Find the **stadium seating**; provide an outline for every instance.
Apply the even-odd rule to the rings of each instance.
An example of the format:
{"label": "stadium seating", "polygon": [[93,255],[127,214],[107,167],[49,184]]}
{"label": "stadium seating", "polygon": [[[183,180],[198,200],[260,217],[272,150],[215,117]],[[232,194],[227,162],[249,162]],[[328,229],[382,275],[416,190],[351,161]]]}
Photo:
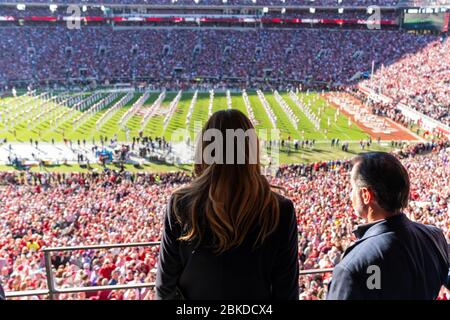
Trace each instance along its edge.
{"label": "stadium seating", "polygon": [[[0,172],[0,247],[1,279],[7,291],[46,289],[45,273],[42,262],[42,248],[47,247],[115,243],[126,243],[156,241],[160,239],[161,219],[167,202],[173,190],[191,179],[187,174],[181,172],[164,174],[134,173],[127,172],[120,174],[114,172],[81,174]],[[351,231],[359,221],[352,208],[350,200],[349,161],[331,161],[301,165],[285,165],[280,167],[271,183],[282,187],[295,204],[299,229],[299,257],[302,269],[332,268],[340,260],[344,248],[354,239]],[[65,253],[57,253],[52,259],[57,286],[63,288],[78,286],[86,287],[97,285],[154,282],[159,247],[137,247],[123,249],[105,250],[81,250]],[[405,212],[414,220],[435,225],[443,230],[449,242],[450,238],[449,218],[450,180],[446,178],[450,175],[450,154],[444,150],[450,143],[438,142],[405,147],[398,154],[411,175],[411,201]],[[151,289],[129,290],[66,294],[58,294],[58,299],[151,299],[155,296]],[[330,279],[330,273],[300,277],[301,299],[323,299],[326,294],[326,285]]]}
{"label": "stadium seating", "polygon": [[449,98],[448,90],[450,57],[444,53],[450,50],[450,39],[431,35],[414,35],[399,31],[335,30],[330,29],[310,30],[220,30],[200,29],[182,30],[176,29],[164,30],[114,30],[110,27],[85,27],[78,30],[70,30],[62,27],[28,27],[20,28],[6,27],[0,29],[0,83],[6,85],[16,80],[40,82],[44,80],[65,81],[72,79],[95,79],[99,82],[128,80],[132,77],[143,80],[172,78],[187,79],[198,77],[257,79],[271,78],[276,79],[294,79],[300,81],[315,81],[343,85],[355,83],[355,74],[370,71],[372,60],[376,67],[373,81],[366,80],[368,86],[373,86],[385,94],[445,123],[449,123],[447,110]]}
{"label": "stadium seating", "polygon": [[[284,101],[288,96],[319,132],[321,119],[291,91],[281,96],[275,89],[268,95],[263,93],[276,88],[280,91],[295,90],[299,83],[340,88],[356,96],[369,107],[373,114],[382,115],[408,127],[417,125],[398,110],[398,104],[404,104],[450,126],[450,39],[442,35],[406,33],[400,30],[367,30],[365,23],[348,27],[321,25],[316,28],[305,24],[293,29],[220,26],[216,28],[203,27],[196,20],[180,27],[169,21],[156,28],[152,25],[124,24],[118,27],[109,22],[82,24],[80,29],[70,30],[61,22],[33,21],[32,16],[59,17],[66,14],[64,6],[51,13],[48,7],[30,7],[27,3],[98,4],[84,11],[86,15],[110,17],[111,11],[99,8],[114,4],[172,5],[163,14],[170,13],[173,6],[187,5],[193,8],[204,6],[279,6],[332,7],[334,12],[301,13],[301,19],[368,19],[364,7],[375,5],[388,7],[381,18],[398,21],[400,11],[393,8],[412,1],[392,0],[198,0],[102,0],[93,2],[85,0],[25,0],[27,10],[0,6],[0,16],[18,18],[12,22],[5,18],[0,21],[0,80],[1,96],[8,95],[13,87],[47,87],[42,91],[22,94],[26,101],[19,105],[14,102],[2,105],[1,120],[7,125],[1,133],[15,132],[16,127],[27,126],[30,131],[48,122],[50,133],[66,120],[74,131],[95,117],[92,128],[98,131],[121,110],[128,108],[114,121],[124,132],[131,118],[142,132],[156,115],[164,115],[163,132],[177,112],[178,103],[187,89],[195,90],[185,116],[180,122],[190,129],[196,119],[197,100],[210,99],[204,107],[208,116],[213,112],[214,100],[221,96],[229,109],[233,102],[229,89],[241,89],[232,93],[240,99],[252,123],[256,124],[260,116],[251,105],[258,101],[270,127],[290,127],[298,133],[301,128],[292,105]],[[58,173],[6,172],[0,170],[0,282],[7,292],[47,288],[43,247],[159,241],[166,205],[173,190],[191,181],[191,175],[184,172],[154,174],[123,172]],[[302,270],[334,267],[340,260],[345,248],[355,239],[351,231],[360,221],[353,211],[350,198],[349,160],[339,160],[306,164],[281,165],[269,179],[272,184],[282,187],[295,206],[299,228],[299,258]],[[52,259],[56,284],[60,288],[155,282],[159,246],[103,250],[80,250],[55,254]],[[410,173],[411,197],[405,213],[413,220],[440,227],[450,243],[450,144],[448,140],[401,146],[396,153]],[[127,300],[154,299],[153,289],[139,289],[58,294],[57,299]],[[324,299],[331,273],[300,276],[300,299]],[[127,83],[148,85],[140,94],[92,91],[72,93],[68,88],[72,85],[92,83],[100,84]],[[391,103],[371,101],[357,91],[359,84],[391,98]],[[263,16],[269,18],[295,18],[299,15],[272,11]],[[50,85],[60,85],[65,91],[51,98]],[[335,8],[359,5],[360,10],[338,13]],[[160,95],[144,108],[151,88]],[[269,95],[282,111],[276,114],[268,100]],[[166,159],[158,154],[147,158],[161,164]],[[158,113],[163,102],[168,100],[167,113]],[[166,97],[166,91],[176,91],[170,99]],[[33,296],[28,299],[46,299],[46,296]],[[135,169],[144,169],[139,163],[134,163]],[[447,291],[439,297],[450,299]],[[255,95],[247,89],[259,89]],[[60,99],[56,105],[49,99]],[[370,79],[372,63],[375,71]]]}

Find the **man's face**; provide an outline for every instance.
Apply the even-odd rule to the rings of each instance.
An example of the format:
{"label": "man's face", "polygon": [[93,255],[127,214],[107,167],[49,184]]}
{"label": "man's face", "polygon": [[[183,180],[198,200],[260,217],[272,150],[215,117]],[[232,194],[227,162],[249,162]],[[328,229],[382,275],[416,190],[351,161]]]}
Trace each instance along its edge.
{"label": "man's face", "polygon": [[351,200],[353,208],[358,216],[364,218],[368,217],[367,216],[367,208],[363,203],[360,187],[357,186],[354,178],[355,174],[358,164],[356,164],[353,168],[351,174],[351,185],[352,189],[351,196]]}

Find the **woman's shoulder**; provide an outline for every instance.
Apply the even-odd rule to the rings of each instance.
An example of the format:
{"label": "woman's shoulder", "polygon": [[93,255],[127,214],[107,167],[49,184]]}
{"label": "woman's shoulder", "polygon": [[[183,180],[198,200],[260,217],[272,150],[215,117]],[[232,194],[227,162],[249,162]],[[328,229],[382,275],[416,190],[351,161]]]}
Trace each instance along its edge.
{"label": "woman's shoulder", "polygon": [[179,189],[173,192],[168,201],[166,213],[169,215],[169,219],[180,225],[184,225],[186,223],[190,220],[190,211],[191,205],[189,197],[186,196],[186,193],[184,189]]}
{"label": "woman's shoulder", "polygon": [[180,189],[175,190],[171,195],[168,202],[169,207],[172,212],[176,209],[176,211],[182,211],[187,208],[188,201],[187,197],[184,195],[186,195],[186,191],[184,189],[180,188]]}
{"label": "woman's shoulder", "polygon": [[288,198],[280,194],[275,192],[276,195],[278,200],[279,205],[280,217],[280,223],[284,223],[283,222],[288,224],[295,219],[295,210],[293,202]]}
{"label": "woman's shoulder", "polygon": [[278,200],[280,211],[284,209],[286,210],[290,210],[293,209],[293,205],[294,207],[292,200],[280,194],[281,193],[274,192]]}

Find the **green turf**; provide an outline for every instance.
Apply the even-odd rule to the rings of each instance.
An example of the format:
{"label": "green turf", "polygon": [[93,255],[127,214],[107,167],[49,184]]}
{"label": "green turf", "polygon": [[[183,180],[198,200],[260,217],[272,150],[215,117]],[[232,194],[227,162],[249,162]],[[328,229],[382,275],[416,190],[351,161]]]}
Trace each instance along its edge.
{"label": "green turf", "polygon": [[211,111],[215,112],[221,110],[226,110],[227,108],[227,103],[226,94],[225,92],[221,93],[216,92],[214,97],[213,106],[213,110]]}
{"label": "green turf", "polygon": [[[171,140],[172,138],[176,141],[182,140],[186,135],[187,128],[186,127],[186,117],[193,97],[193,93],[183,93],[176,109],[170,120],[164,133],[164,138]],[[180,137],[180,139],[177,138]]]}
{"label": "green turf", "polygon": [[147,110],[147,109],[151,107],[154,102],[155,102],[159,95],[159,93],[151,93],[144,103],[141,108],[141,112],[139,112],[139,111],[132,116],[127,122],[125,126],[126,129],[127,127],[130,131],[130,139],[134,136],[138,136],[140,131],[141,131],[141,121],[143,116]]}
{"label": "green turf", "polygon": [[[256,93],[257,92],[247,92],[248,94],[249,101],[255,117],[257,123],[256,124],[256,130],[265,129],[269,130],[273,128],[272,124],[259,98]],[[244,104],[243,99],[242,102]]]}
{"label": "green turf", "polygon": [[[334,121],[334,117],[337,109],[327,103],[325,99],[321,97],[316,94],[303,94],[304,100],[305,102],[312,101],[316,96],[316,103],[312,103],[311,108],[314,113],[318,115],[319,108],[325,108],[324,112],[321,116],[321,122],[320,124],[322,129],[327,128],[327,139],[338,138],[342,140],[359,140],[368,138],[368,134],[366,133],[353,122],[349,128],[348,123],[348,118],[341,113],[338,118],[336,124]],[[330,118],[331,123],[331,127],[328,127],[328,118]]]}
{"label": "green turf", "polygon": [[91,139],[92,137],[96,140],[100,139],[100,135],[105,136],[109,139],[113,138],[114,135],[117,134],[117,139],[120,141],[126,141],[126,132],[120,128],[119,123],[121,117],[125,114],[128,109],[130,109],[133,103],[137,101],[142,94],[134,94],[133,98],[124,106],[114,113],[114,114],[100,129],[98,132],[95,127],[95,121],[91,133]]}
{"label": "green turf", "polygon": [[272,108],[277,119],[277,127],[281,130],[280,134],[282,139],[286,139],[290,136],[293,139],[301,139],[301,135],[295,128],[291,122],[288,115],[284,111],[283,109],[275,99],[274,95],[270,94],[265,94],[266,99]]}
{"label": "green turf", "polygon": [[198,92],[197,101],[194,107],[194,110],[192,114],[188,130],[193,140],[194,136],[201,128],[204,125],[208,118],[209,93],[202,93]]}
{"label": "green turf", "polygon": [[142,133],[146,136],[151,136],[153,137],[157,136],[161,136],[163,132],[163,125],[164,119],[168,111],[170,103],[175,97],[177,93],[173,92],[169,92],[171,93],[166,93],[165,98],[161,104],[159,109],[156,113],[150,120],[147,124]]}
{"label": "green turf", "polygon": [[231,93],[232,101],[232,108],[235,109],[239,110],[245,114],[247,117],[248,115],[248,113],[245,107],[245,105],[242,97],[242,93]]}
{"label": "green turf", "polygon": [[77,110],[73,116],[72,116],[66,121],[59,125],[56,132],[49,131],[44,139],[46,138],[51,140],[52,138],[58,141],[65,138],[70,139],[89,138],[90,136],[88,129],[95,127],[95,123],[107,110],[111,106],[119,100],[124,95],[120,95],[116,99],[104,109],[97,113],[89,119],[79,128],[74,131],[73,128],[73,120],[77,118],[81,114]]}
{"label": "green turf", "polygon": [[[342,141],[350,141],[355,142],[367,138],[367,134],[353,123],[349,129],[347,117],[341,113],[336,124],[334,120],[335,108],[330,105],[317,93],[301,93],[297,94],[306,102],[315,99],[315,103],[311,106],[312,111],[317,114],[319,108],[325,106],[324,112],[321,116],[321,130],[316,130],[313,125],[295,104],[287,92],[278,92],[300,120],[298,130],[296,130],[288,117],[271,92],[264,92],[265,97],[277,117],[277,127],[283,140],[289,136],[293,139],[302,139],[302,131],[306,140],[314,139],[318,142],[314,151],[303,150],[289,155],[282,153],[280,161],[290,163],[342,158],[352,153],[344,153],[338,149],[331,149],[328,142],[322,143],[321,141],[338,138]],[[33,123],[30,130],[27,126],[27,120],[15,124],[14,128],[5,129],[3,121],[0,121],[0,139],[6,138],[10,141],[19,141],[26,142],[31,138],[49,142],[52,138],[56,141],[62,141],[64,137],[73,141],[86,139],[89,143],[92,139],[99,140],[100,135],[112,138],[116,133],[119,141],[126,141],[126,132],[120,127],[118,122],[122,116],[143,93],[135,93],[131,101],[117,110],[107,122],[97,131],[95,122],[115,103],[126,94],[122,92],[116,99],[102,110],[88,117],[86,121],[75,130],[72,125],[72,121],[82,113],[74,110],[71,118],[53,127],[49,125],[52,118],[65,112],[69,107],[48,103],[47,109],[55,107],[55,113],[47,114],[40,123]],[[164,120],[170,104],[178,92],[167,92],[166,96],[160,107],[144,128],[144,135],[157,136],[163,135],[166,139],[170,140],[176,132],[184,139],[189,135],[193,140],[195,129],[200,129],[208,119],[209,92],[199,92],[189,126],[186,128],[186,118],[193,96],[193,92],[184,92],[165,130],[164,129]],[[272,124],[260,100],[255,91],[249,91],[248,95],[252,110],[255,116],[257,129],[272,129]],[[130,129],[130,138],[138,135],[143,115],[157,98],[161,92],[152,92],[142,108],[126,122],[126,127]],[[0,99],[0,113],[6,112],[12,106],[34,105],[33,99],[27,96],[15,97],[5,97]],[[221,110],[227,108],[226,92],[215,92],[213,111]],[[241,92],[231,93],[232,99],[232,107],[247,114]],[[326,136],[323,129],[327,127],[327,117],[331,118],[331,125]],[[43,110],[35,110],[29,115],[31,119]],[[351,145],[350,151],[358,152],[360,147]],[[274,138],[268,130],[268,138]],[[102,97],[108,95],[104,93]]]}
{"label": "green turf", "polygon": [[304,139],[312,140],[310,139],[322,140],[326,138],[322,133],[317,131],[314,126],[303,112],[299,109],[291,98],[288,93],[280,93],[280,94],[288,105],[290,106],[296,116],[297,116],[299,120],[298,129],[298,133],[301,140],[304,136]]}

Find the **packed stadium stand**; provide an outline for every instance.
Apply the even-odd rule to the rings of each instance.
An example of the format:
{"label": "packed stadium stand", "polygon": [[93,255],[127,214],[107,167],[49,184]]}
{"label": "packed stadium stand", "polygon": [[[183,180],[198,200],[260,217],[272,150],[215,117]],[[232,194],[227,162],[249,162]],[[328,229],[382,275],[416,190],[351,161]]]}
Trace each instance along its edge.
{"label": "packed stadium stand", "polygon": [[[49,173],[11,173],[1,172],[0,177],[0,208],[1,214],[0,245],[1,279],[7,291],[46,289],[45,270],[42,265],[43,253],[39,248],[112,243],[132,243],[160,240],[161,220],[167,202],[174,189],[190,181],[190,176],[184,173],[153,174],[117,173],[71,174]],[[350,204],[349,161],[332,161],[302,165],[287,165],[281,167],[271,182],[286,189],[286,195],[294,201],[299,227],[299,253],[302,270],[331,268],[339,261],[344,249],[354,238],[352,231],[359,221]],[[57,286],[63,289],[76,286],[89,287],[94,285],[125,284],[154,281],[155,277],[158,247],[139,247],[113,250],[79,250],[54,256],[52,263],[56,270],[55,276]],[[442,229],[450,242],[449,214],[450,184],[450,159],[444,149],[450,146],[447,141],[430,144],[422,144],[404,148],[399,155],[410,174],[412,188],[410,205],[405,212],[414,220],[435,225]],[[119,291],[107,291],[58,295],[60,299],[152,299],[155,293],[150,289],[141,290],[131,289]],[[323,299],[326,294],[326,285],[330,279],[330,273],[300,277],[301,299]]]}
{"label": "packed stadium stand", "polygon": [[[0,0],[0,70],[0,87],[6,91],[13,87],[40,86],[68,87],[85,84],[146,83],[170,89],[188,88],[195,79],[222,83],[224,87],[255,88],[263,84],[274,88],[281,84],[319,84],[324,87],[356,91],[361,85],[392,99],[387,103],[367,101],[374,114],[384,115],[406,126],[408,122],[395,107],[402,103],[450,127],[450,40],[443,30],[424,32],[407,32],[401,27],[403,14],[399,7],[424,4],[416,1],[378,0],[339,1],[333,0],[199,0],[114,0],[92,1],[58,0],[51,4],[84,4],[82,26],[73,30],[65,24],[66,6],[49,10],[47,0],[25,0],[26,10],[19,10],[7,0]],[[0,172],[0,281],[7,292],[47,289],[43,247],[159,241],[162,215],[172,191],[193,178],[184,172],[156,174],[122,172],[80,173],[35,173]],[[339,160],[318,163],[281,166],[270,182],[285,188],[288,197],[294,201],[299,228],[299,254],[302,270],[332,268],[338,263],[346,247],[355,240],[351,231],[359,221],[350,204],[349,161]],[[55,269],[56,285],[60,288],[146,283],[155,281],[158,246],[107,250],[80,250],[54,255],[51,263]],[[398,155],[409,172],[411,180],[411,200],[406,212],[412,220],[435,225],[442,229],[450,243],[450,173],[449,142],[443,140],[422,143],[402,148]],[[154,290],[148,288],[59,294],[58,299],[133,300],[154,298]],[[301,299],[324,299],[331,276],[330,272],[300,277]],[[369,28],[371,16],[365,8],[370,5],[382,6],[378,28]],[[281,8],[264,13],[245,7],[270,6]],[[160,6],[154,11],[146,7],[137,12],[126,4]],[[226,14],[215,6],[243,8]],[[293,5],[306,7],[301,11],[280,11]],[[337,7],[354,7],[339,14]],[[442,1],[433,1],[426,4],[441,5]],[[450,298],[442,291],[440,298]],[[310,13],[311,5],[319,9]],[[45,297],[32,296],[28,299],[40,299]],[[112,5],[105,10],[99,5]]]}
{"label": "packed stadium stand", "polygon": [[376,67],[373,79],[364,81],[370,86],[381,89],[383,93],[395,99],[448,124],[448,111],[450,73],[449,38],[435,35],[416,35],[398,31],[336,30],[236,30],[186,29],[115,30],[108,26],[100,27],[86,27],[79,30],[68,30],[63,27],[8,27],[0,28],[0,81],[5,85],[14,81],[38,83],[42,81],[63,82],[72,79],[86,80],[94,79],[101,83],[123,81],[131,79],[142,80],[171,78],[190,79],[197,77],[221,79],[240,78],[244,80],[271,78],[298,81],[313,80],[338,85],[347,85],[359,82],[362,73],[369,74],[372,61]]}
{"label": "packed stadium stand", "polygon": [[[25,27],[21,28],[0,28],[2,52],[1,80],[5,81],[12,80],[64,80],[68,78],[79,78],[82,69],[82,77],[95,78],[101,81],[133,77],[144,78],[168,77],[179,71],[180,78],[199,77],[265,77],[264,70],[272,69],[270,77],[302,80],[309,78],[322,81],[346,84],[359,71],[368,71],[373,59],[377,66],[388,65],[406,55],[425,49],[431,54],[440,55],[448,48],[449,40],[442,41],[436,36],[419,36],[398,32],[389,32],[379,33],[362,31],[308,30],[291,31],[279,30],[212,30],[208,29],[180,30],[176,29],[164,30],[114,30],[110,27],[90,27],[79,30],[68,30],[63,27]],[[441,64],[437,61],[430,68],[442,68]],[[48,39],[44,45],[41,39]]]}

